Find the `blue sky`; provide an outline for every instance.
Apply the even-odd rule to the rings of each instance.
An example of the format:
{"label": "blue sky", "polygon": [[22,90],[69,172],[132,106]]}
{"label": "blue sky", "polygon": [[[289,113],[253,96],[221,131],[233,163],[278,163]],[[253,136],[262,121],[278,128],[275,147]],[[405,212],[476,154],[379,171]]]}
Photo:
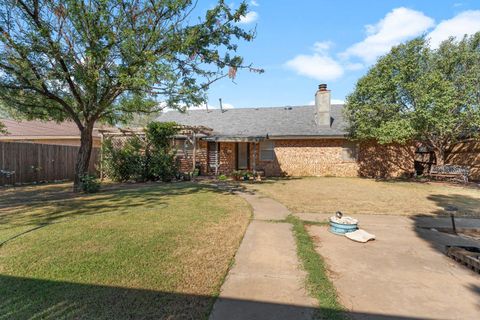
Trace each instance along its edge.
{"label": "blue sky", "polygon": [[[239,52],[245,59],[245,63],[252,63],[257,67],[265,69],[264,75],[243,71],[238,73],[234,83],[225,79],[214,84],[209,91],[209,105],[218,106],[218,98],[222,98],[224,104],[235,108],[250,107],[260,107],[308,104],[313,101],[315,91],[319,83],[327,83],[332,92],[332,99],[343,100],[353,89],[357,80],[363,75],[379,56],[387,52],[394,45],[423,34],[432,38],[432,47],[448,37],[474,33],[480,30],[480,0],[419,0],[415,1],[355,0],[338,0],[334,1],[320,0],[248,0],[251,13],[244,20],[242,24],[246,29],[257,27],[257,37],[253,42],[240,44]],[[211,7],[213,2],[199,0],[199,6]],[[238,5],[239,1],[231,3]]]}

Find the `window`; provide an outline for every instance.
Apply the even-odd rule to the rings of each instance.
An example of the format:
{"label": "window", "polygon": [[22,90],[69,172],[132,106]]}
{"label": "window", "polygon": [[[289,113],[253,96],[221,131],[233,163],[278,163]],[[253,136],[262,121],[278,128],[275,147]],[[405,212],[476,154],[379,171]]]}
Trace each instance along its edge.
{"label": "window", "polygon": [[264,141],[260,142],[260,160],[263,161],[273,161],[274,159],[274,142],[272,141],[266,140],[268,141]]}
{"label": "window", "polygon": [[192,155],[193,151],[193,144],[187,139],[176,139],[174,140],[174,144],[176,151],[176,155],[179,156],[188,157]]}
{"label": "window", "polygon": [[348,162],[353,162],[357,160],[358,152],[357,148],[358,149],[356,144],[352,143],[347,143],[342,149],[342,160]]}

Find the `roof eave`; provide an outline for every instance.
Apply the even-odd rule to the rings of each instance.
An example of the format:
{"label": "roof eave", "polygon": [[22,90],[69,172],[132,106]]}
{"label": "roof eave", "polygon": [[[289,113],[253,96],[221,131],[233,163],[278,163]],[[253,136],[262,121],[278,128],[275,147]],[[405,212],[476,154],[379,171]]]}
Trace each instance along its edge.
{"label": "roof eave", "polygon": [[202,138],[202,140],[214,142],[259,142],[267,139],[267,137],[265,136],[207,136],[209,137]]}
{"label": "roof eave", "polygon": [[348,138],[346,134],[342,135],[268,135],[268,138],[272,140],[293,139],[298,139],[302,140],[309,139],[346,139]]}

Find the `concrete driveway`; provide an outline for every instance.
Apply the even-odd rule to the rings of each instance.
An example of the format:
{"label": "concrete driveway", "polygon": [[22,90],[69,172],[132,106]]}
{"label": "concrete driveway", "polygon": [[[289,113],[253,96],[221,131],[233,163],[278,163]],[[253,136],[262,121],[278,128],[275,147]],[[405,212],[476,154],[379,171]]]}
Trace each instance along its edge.
{"label": "concrete driveway", "polygon": [[[428,229],[430,227],[449,227],[449,220],[444,218],[418,218],[399,216],[356,215],[362,228],[376,235],[377,240],[364,244],[356,243],[342,236],[332,235],[326,226],[310,226],[309,232],[316,242],[318,253],[324,257],[334,284],[338,291],[342,304],[351,311],[352,319],[368,319],[370,315],[376,315],[375,319],[403,317],[419,319],[480,319],[480,276],[445,256],[444,249],[446,244],[473,245],[480,246],[478,241],[470,240]],[[457,219],[457,227],[480,227],[480,219]],[[318,214],[298,214],[303,219],[308,220],[325,221],[329,216]]]}

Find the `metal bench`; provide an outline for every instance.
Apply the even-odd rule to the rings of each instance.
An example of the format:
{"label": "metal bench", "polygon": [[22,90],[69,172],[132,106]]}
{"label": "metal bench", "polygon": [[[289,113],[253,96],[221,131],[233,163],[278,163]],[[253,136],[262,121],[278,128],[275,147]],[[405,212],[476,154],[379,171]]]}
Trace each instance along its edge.
{"label": "metal bench", "polygon": [[470,172],[470,168],[465,166],[453,165],[432,165],[429,172],[430,176],[446,177],[455,178],[459,177],[461,178],[463,182],[467,183],[468,181],[468,177]]}
{"label": "metal bench", "polygon": [[16,173],[14,172],[16,171],[11,171],[0,169],[0,175],[4,176],[8,178],[9,178]]}

